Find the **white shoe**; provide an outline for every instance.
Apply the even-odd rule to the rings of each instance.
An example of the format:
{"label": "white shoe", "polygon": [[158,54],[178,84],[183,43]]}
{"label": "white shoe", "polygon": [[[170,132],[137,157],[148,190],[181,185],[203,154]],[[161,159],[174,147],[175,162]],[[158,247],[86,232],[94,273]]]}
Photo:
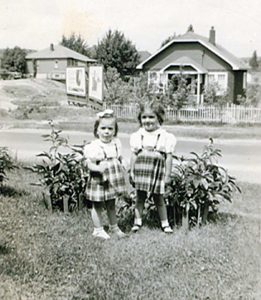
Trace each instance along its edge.
{"label": "white shoe", "polygon": [[108,239],[110,239],[110,237],[104,229],[100,230],[94,229],[93,233],[91,234],[95,237],[96,237],[107,240]]}
{"label": "white shoe", "polygon": [[112,234],[116,235],[117,237],[121,239],[122,238],[124,238],[128,236],[123,232],[121,230],[118,226],[116,228],[112,228],[111,230]]}
{"label": "white shoe", "polygon": [[169,234],[169,233],[173,233],[173,231],[170,226],[167,226],[163,227],[163,232]]}
{"label": "white shoe", "polygon": [[139,231],[141,229],[141,225],[137,224],[134,224],[132,228],[131,229],[132,232],[135,233]]}

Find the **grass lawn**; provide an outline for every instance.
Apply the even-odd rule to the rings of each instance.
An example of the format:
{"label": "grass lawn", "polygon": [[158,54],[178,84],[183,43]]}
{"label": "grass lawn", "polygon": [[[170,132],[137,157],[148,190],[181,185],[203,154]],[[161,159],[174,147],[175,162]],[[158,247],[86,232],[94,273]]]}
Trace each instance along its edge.
{"label": "grass lawn", "polygon": [[85,209],[77,213],[67,214],[47,211],[42,201],[41,188],[29,185],[36,180],[29,171],[21,169],[8,174],[9,180],[1,189],[0,198],[0,299],[10,300],[23,299],[124,299],[240,299],[260,299],[260,272],[261,260],[260,237],[260,218],[256,217],[260,211],[260,203],[261,185],[240,183],[242,194],[236,196],[233,203],[222,206],[220,216],[216,222],[187,232],[176,228],[173,235],[165,235],[158,229],[143,228],[139,234],[130,234],[128,238],[123,240],[112,239],[108,241],[95,240],[92,236],[92,225],[89,211]]}

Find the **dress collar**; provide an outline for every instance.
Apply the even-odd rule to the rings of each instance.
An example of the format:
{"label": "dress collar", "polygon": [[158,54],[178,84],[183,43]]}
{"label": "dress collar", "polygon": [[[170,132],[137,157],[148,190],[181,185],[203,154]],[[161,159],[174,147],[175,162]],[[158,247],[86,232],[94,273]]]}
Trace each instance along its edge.
{"label": "dress collar", "polygon": [[140,133],[144,135],[157,135],[163,132],[163,130],[160,126],[157,130],[151,132],[147,131],[142,127],[141,129],[140,127]]}

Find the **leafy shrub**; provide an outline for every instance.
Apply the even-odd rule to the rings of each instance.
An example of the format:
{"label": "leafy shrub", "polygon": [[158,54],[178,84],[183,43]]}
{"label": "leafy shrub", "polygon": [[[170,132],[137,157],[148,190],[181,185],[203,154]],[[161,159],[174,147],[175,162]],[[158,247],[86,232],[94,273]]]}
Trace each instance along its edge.
{"label": "leafy shrub", "polygon": [[8,178],[6,174],[6,171],[12,170],[18,167],[15,163],[10,154],[7,147],[0,147],[0,185],[4,184],[3,183],[3,181],[8,180]]}
{"label": "leafy shrub", "polygon": [[[43,152],[36,156],[43,158],[42,162],[34,164],[30,169],[32,171],[40,175],[38,185],[48,188],[48,192],[50,199],[50,203],[51,207],[63,207],[64,211],[71,211],[80,206],[84,193],[86,185],[86,181],[88,176],[87,170],[84,164],[83,151],[83,145],[79,146],[70,146],[67,139],[61,136],[61,130],[55,130],[53,122],[50,122],[51,129],[51,133],[43,136],[44,140],[51,142],[51,146],[48,152]],[[61,153],[60,150],[62,147],[68,151],[68,153]]]}
{"label": "leafy shrub", "polygon": [[106,72],[105,75],[105,88],[104,99],[107,105],[114,104],[123,104],[131,102],[132,96],[132,84],[123,81],[119,74],[115,68],[111,68],[109,67]]}
{"label": "leafy shrub", "polygon": [[253,84],[249,84],[246,89],[245,94],[245,96],[238,96],[237,101],[238,103],[242,105],[258,107],[260,105],[261,101],[261,88],[260,84],[255,83]]}
{"label": "leafy shrub", "polygon": [[134,217],[134,213],[136,197],[136,193],[137,192],[133,191],[128,195],[130,196],[118,199],[120,201],[117,201],[117,208],[118,206],[117,216],[119,219],[120,226],[126,230],[128,230],[131,228],[133,221]]}
{"label": "leafy shrub", "polygon": [[201,155],[191,151],[191,157],[186,158],[174,156],[177,162],[174,166],[172,176],[172,182],[169,188],[168,194],[166,198],[168,204],[172,209],[172,222],[174,225],[179,224],[183,221],[183,225],[205,224],[210,211],[217,213],[219,204],[223,201],[232,201],[233,191],[240,191],[240,187],[235,183],[235,178],[229,175],[226,169],[225,169],[218,164],[217,158],[221,156],[221,150],[214,147],[212,138],[210,140],[210,144],[205,147]]}
{"label": "leafy shrub", "polygon": [[204,103],[208,105],[217,105],[220,107],[221,107],[227,103],[231,103],[232,101],[231,97],[229,96],[230,92],[228,88],[226,91],[224,91],[222,90],[218,83],[214,82],[212,83],[211,83],[206,86],[205,87],[203,92],[204,96]]}
{"label": "leafy shrub", "polygon": [[188,78],[181,72],[182,73],[172,76],[172,77],[168,84],[168,87],[167,92],[165,98],[167,98],[167,105],[176,109],[180,109],[184,106],[188,104],[193,104],[193,103],[190,98],[193,93],[193,92],[195,88],[195,82],[193,81],[189,84]]}
{"label": "leafy shrub", "polygon": [[17,109],[12,112],[12,114],[15,118],[19,120],[32,119],[36,118],[39,119],[46,119],[46,115],[50,116],[51,112],[54,116],[57,116],[57,107],[59,107],[59,112],[60,110],[60,104],[58,101],[54,100],[48,100],[45,95],[41,95],[37,96],[33,96],[30,100],[25,100],[23,101],[19,100],[13,101],[13,104],[17,105]]}

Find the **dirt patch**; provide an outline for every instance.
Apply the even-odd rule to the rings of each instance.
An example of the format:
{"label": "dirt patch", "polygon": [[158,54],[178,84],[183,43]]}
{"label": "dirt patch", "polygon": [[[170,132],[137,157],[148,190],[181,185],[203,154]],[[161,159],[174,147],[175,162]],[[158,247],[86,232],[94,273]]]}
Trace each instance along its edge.
{"label": "dirt patch", "polygon": [[0,80],[0,109],[10,110],[14,110],[22,103],[29,101],[35,101],[40,100],[48,102],[60,101],[59,105],[60,104],[65,104],[67,101],[66,97],[65,84],[49,80],[29,79],[23,79],[19,80]]}

